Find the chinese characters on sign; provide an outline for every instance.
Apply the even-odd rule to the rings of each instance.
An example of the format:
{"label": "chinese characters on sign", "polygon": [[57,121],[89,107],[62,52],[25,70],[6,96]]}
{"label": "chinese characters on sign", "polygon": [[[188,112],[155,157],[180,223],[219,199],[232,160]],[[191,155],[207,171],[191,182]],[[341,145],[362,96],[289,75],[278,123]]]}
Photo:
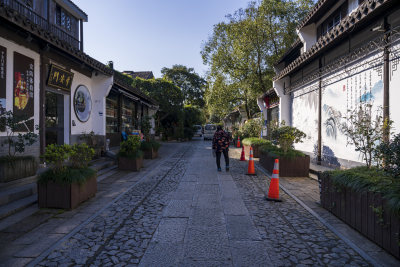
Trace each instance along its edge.
{"label": "chinese characters on sign", "polygon": [[1,46],[0,47],[0,115],[4,114],[6,110],[6,69],[7,63],[6,65],[7,54],[7,50],[5,47]]}
{"label": "chinese characters on sign", "polygon": [[47,84],[52,87],[65,90],[70,91],[73,78],[74,74],[71,72],[69,72],[60,67],[55,65],[51,65],[50,71]]}
{"label": "chinese characters on sign", "polygon": [[14,97],[13,106],[13,110],[14,116],[21,116],[26,118],[25,122],[21,125],[21,129],[19,131],[34,131],[34,60],[21,54],[14,52],[14,72],[13,93]]}

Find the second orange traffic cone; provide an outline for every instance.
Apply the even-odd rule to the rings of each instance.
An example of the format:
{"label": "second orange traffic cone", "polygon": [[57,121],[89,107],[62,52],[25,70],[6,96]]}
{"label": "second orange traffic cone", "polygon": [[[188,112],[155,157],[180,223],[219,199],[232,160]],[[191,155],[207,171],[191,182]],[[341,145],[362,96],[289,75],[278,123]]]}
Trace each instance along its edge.
{"label": "second orange traffic cone", "polygon": [[241,146],[240,141],[240,137],[238,137],[237,144],[237,148],[240,148]]}
{"label": "second orange traffic cone", "polygon": [[245,157],[245,153],[244,148],[243,146],[242,149],[240,161],[246,161]]}
{"label": "second orange traffic cone", "polygon": [[272,201],[282,201],[279,197],[279,159],[275,159],[275,162],[273,171],[270,183],[268,195],[266,198],[267,200]]}
{"label": "second orange traffic cone", "polygon": [[249,159],[248,170],[247,175],[256,175],[255,172],[254,163],[253,154],[253,150],[251,146],[250,148],[250,152]]}

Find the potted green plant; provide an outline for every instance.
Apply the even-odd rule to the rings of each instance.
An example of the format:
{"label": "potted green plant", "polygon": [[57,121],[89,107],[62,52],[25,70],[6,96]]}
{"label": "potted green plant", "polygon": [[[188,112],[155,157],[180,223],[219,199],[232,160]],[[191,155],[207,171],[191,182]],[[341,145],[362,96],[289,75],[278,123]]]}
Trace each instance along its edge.
{"label": "potted green plant", "polygon": [[14,116],[12,112],[8,111],[0,117],[0,128],[2,131],[6,131],[7,135],[5,139],[1,144],[1,146],[8,146],[8,155],[0,157],[0,182],[7,182],[35,175],[38,167],[38,163],[34,156],[18,155],[15,154],[23,154],[27,146],[33,145],[37,140],[38,135],[29,130],[26,132],[20,132],[23,124],[28,118],[20,116]]}
{"label": "potted green plant", "polygon": [[247,155],[249,155],[250,151],[250,147],[254,148],[253,149],[253,157],[255,158],[259,158],[260,156],[260,152],[259,148],[263,145],[268,145],[272,143],[269,140],[263,139],[256,137],[249,137],[251,138],[246,138],[242,141],[246,156]]}
{"label": "potted green plant", "polygon": [[89,162],[93,157],[95,151],[85,144],[77,144],[72,146],[68,145],[56,145],[52,144],[47,146],[43,158],[46,163],[51,167],[39,176],[38,185],[38,204],[40,208],[52,208],[73,209],[81,203],[94,196],[97,191],[97,172],[87,166]]}
{"label": "potted green plant", "polygon": [[118,154],[118,167],[122,170],[139,171],[143,164],[143,153],[140,149],[141,144],[139,136],[133,135],[127,137],[129,138],[125,141],[121,142],[120,146],[120,150]]}
{"label": "potted green plant", "polygon": [[282,126],[273,130],[271,134],[273,141],[276,145],[264,145],[260,147],[260,164],[270,172],[273,172],[274,163],[275,159],[279,159],[279,172],[281,177],[307,177],[309,174],[310,157],[294,149],[293,146],[296,143],[302,142],[302,140],[306,135],[301,131],[294,127],[286,126],[282,122]]}
{"label": "potted green plant", "polygon": [[158,152],[160,145],[161,144],[153,140],[149,140],[151,141],[143,141],[141,144],[141,148],[139,148],[143,151],[144,155],[144,159],[154,159],[158,157]]}

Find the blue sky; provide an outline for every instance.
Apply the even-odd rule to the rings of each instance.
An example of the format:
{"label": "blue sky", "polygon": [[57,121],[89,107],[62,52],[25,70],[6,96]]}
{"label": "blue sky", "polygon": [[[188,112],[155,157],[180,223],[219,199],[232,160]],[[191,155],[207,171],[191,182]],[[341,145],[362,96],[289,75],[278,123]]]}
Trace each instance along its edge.
{"label": "blue sky", "polygon": [[237,9],[246,7],[249,0],[112,0],[73,0],[77,5],[88,14],[88,22],[84,23],[84,51],[91,56],[104,63],[110,60],[114,61],[114,68],[120,70],[147,71],[151,70],[157,78],[162,76],[160,71],[162,67],[171,67],[175,64],[181,64],[194,68],[197,73],[203,75],[207,68],[203,65],[200,54],[202,42],[207,40],[212,33],[213,25],[225,20],[225,15],[232,13]]}

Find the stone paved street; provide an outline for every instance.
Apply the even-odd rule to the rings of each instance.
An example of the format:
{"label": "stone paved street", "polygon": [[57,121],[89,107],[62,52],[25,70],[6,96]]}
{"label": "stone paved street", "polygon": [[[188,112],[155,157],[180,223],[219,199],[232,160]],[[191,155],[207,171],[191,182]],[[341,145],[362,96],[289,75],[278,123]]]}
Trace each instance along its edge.
{"label": "stone paved street", "polygon": [[368,266],[368,263],[294,200],[283,192],[281,194],[284,201],[279,203],[267,202],[264,197],[268,182],[267,176],[261,175],[251,177],[244,175],[247,163],[231,160],[231,171],[217,173],[209,142],[177,143],[173,153],[156,168],[150,172],[111,203],[100,210],[74,231],[72,231],[36,258],[30,265],[54,266],[84,265],[89,266],[281,266],[303,265],[324,266]]}

